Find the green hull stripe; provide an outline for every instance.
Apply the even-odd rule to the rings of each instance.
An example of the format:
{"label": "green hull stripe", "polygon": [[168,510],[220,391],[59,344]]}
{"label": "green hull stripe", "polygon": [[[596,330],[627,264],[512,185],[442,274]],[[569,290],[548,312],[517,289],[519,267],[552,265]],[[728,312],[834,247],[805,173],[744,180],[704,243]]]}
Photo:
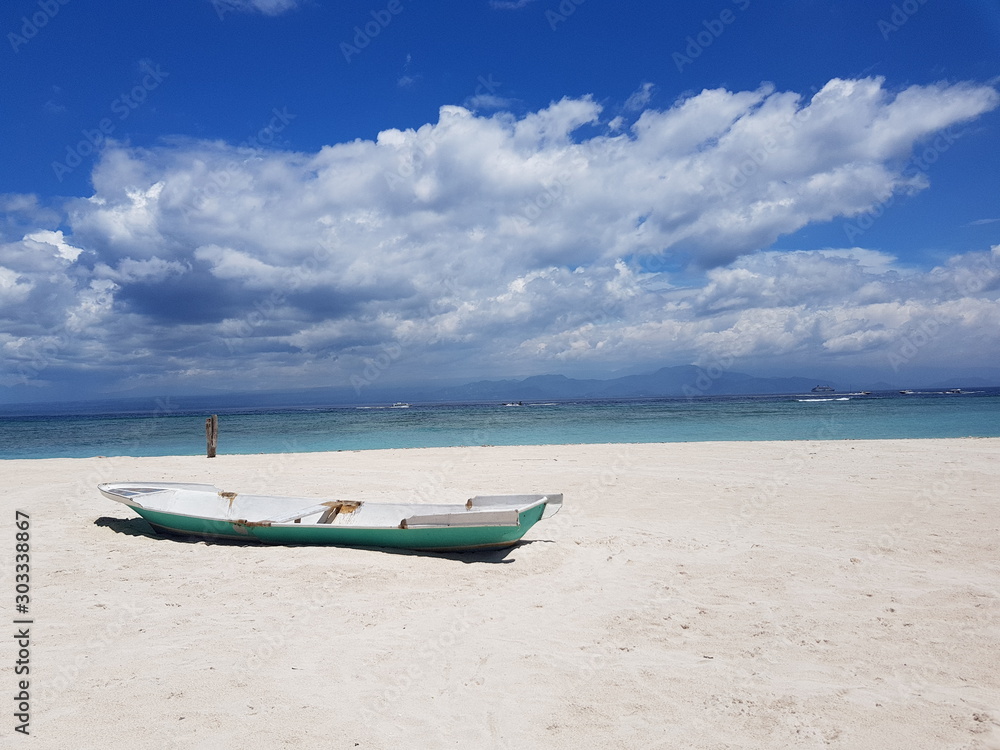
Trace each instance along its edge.
{"label": "green hull stripe", "polygon": [[398,528],[358,528],[309,524],[290,524],[282,526],[247,526],[227,521],[198,518],[140,508],[132,508],[153,526],[178,533],[215,538],[258,541],[270,544],[296,544],[365,547],[386,547],[419,550],[455,550],[509,546],[517,542],[542,516],[545,506],[539,505],[520,514],[518,526],[488,527],[457,527],[402,529]]}

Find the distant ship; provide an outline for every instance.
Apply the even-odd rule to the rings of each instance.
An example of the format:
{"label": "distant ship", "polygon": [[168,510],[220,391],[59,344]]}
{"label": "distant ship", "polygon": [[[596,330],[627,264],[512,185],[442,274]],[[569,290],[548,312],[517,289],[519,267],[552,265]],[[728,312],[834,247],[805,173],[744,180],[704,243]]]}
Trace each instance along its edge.
{"label": "distant ship", "polygon": [[810,390],[814,393],[831,393],[835,392],[835,388],[825,385],[818,385]]}

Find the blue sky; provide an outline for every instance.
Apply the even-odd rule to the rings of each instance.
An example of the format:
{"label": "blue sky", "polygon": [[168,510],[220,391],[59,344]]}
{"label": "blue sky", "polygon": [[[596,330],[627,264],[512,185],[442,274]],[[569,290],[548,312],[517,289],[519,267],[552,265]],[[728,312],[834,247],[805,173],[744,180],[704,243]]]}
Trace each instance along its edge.
{"label": "blue sky", "polygon": [[556,373],[601,377],[690,363],[767,374],[907,382],[964,375],[1000,381],[1000,77],[1000,12],[993,2],[854,2],[727,0],[666,4],[567,0],[327,2],[323,0],[187,0],[158,4],[14,0],[1,11],[0,180],[0,401],[331,386],[355,387]]}

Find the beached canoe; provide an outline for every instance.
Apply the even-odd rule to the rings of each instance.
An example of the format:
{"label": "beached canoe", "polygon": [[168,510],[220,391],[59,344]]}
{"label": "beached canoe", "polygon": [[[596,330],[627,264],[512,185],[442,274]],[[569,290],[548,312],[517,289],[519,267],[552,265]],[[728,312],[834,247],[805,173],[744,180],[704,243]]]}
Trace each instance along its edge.
{"label": "beached canoe", "polygon": [[274,544],[303,544],[447,551],[508,547],[516,543],[534,523],[558,512],[562,504],[562,494],[532,495],[476,496],[461,504],[384,503],[269,496],[226,492],[207,484],[143,482],[100,484],[99,489],[106,497],[129,506],[160,532],[216,538],[251,540]]}

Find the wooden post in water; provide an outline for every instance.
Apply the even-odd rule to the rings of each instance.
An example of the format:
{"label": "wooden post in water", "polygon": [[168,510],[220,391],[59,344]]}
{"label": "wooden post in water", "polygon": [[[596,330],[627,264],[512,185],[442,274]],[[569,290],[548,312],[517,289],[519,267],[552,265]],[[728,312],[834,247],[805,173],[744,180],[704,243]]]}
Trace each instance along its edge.
{"label": "wooden post in water", "polygon": [[207,457],[210,458],[216,457],[218,437],[218,415],[213,415],[207,419],[205,424],[207,445]]}

